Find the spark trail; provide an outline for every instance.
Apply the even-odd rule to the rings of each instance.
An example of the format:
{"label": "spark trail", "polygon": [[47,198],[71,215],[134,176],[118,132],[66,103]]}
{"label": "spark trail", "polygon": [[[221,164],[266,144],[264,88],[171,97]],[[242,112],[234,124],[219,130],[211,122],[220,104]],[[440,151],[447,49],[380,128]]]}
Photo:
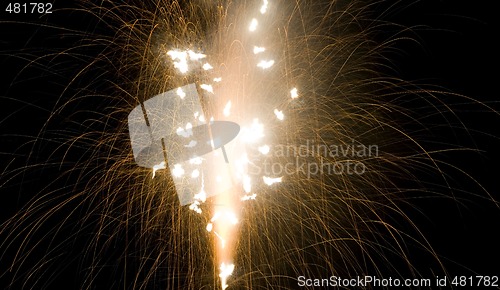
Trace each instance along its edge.
{"label": "spark trail", "polygon": [[[468,131],[451,105],[439,96],[452,97],[469,105],[494,110],[471,99],[400,80],[387,73],[393,48],[400,42],[412,41],[411,31],[382,21],[371,8],[390,1],[283,1],[259,0],[237,1],[130,1],[100,1],[98,6],[83,0],[79,9],[66,10],[93,22],[86,31],[48,25],[72,41],[70,47],[9,53],[30,61],[25,70],[34,67],[66,78],[55,102],[40,106],[50,113],[45,123],[19,150],[0,176],[2,188],[20,187],[31,199],[2,225],[0,249],[4,250],[2,276],[10,279],[11,288],[42,289],[73,255],[84,272],[76,283],[80,289],[93,289],[98,286],[137,289],[167,289],[296,288],[298,276],[323,277],[332,275],[349,277],[358,273],[396,277],[419,277],[446,271],[440,256],[412,218],[412,201],[427,196],[458,201],[462,191],[446,175],[457,168],[450,160],[440,159],[440,153],[467,149],[429,139],[434,125],[424,114],[439,116],[449,132]],[[171,163],[167,158],[146,169],[135,164],[126,117],[153,97],[169,91],[177,101],[187,103],[192,96],[189,86],[199,95],[200,109],[186,117],[191,119],[175,127],[167,134],[187,141],[171,148],[182,152],[198,146],[192,138],[197,126],[222,121],[238,123],[241,129],[236,138],[223,147],[198,157]],[[189,204],[181,206],[179,186],[191,186]],[[429,274],[415,270],[415,255],[429,264]],[[23,164],[18,165],[24,148],[29,148]],[[397,31],[385,39],[379,31]],[[435,177],[430,183],[418,178],[422,175]],[[71,245],[79,245],[82,253],[73,253]],[[75,71],[60,68],[73,63]]]}

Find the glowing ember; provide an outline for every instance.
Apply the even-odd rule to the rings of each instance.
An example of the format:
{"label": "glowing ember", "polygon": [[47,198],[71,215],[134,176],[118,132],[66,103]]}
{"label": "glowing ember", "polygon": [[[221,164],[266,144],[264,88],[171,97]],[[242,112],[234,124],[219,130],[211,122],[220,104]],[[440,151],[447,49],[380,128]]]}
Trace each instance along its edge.
{"label": "glowing ember", "polygon": [[166,165],[164,161],[163,160],[160,164],[156,165],[154,165],[153,169],[153,173],[152,178],[154,178],[157,170],[164,169],[166,168]]}
{"label": "glowing ember", "polygon": [[174,168],[172,171],[173,176],[176,177],[182,177],[180,176],[184,175],[185,171],[184,170],[180,164],[176,164],[175,163]]}
{"label": "glowing ember", "polygon": [[205,70],[210,70],[214,68],[208,63],[206,63],[201,67]]}
{"label": "glowing ember", "polygon": [[201,84],[200,87],[204,90],[209,92],[213,94],[214,93],[212,85],[205,84]]}
{"label": "glowing ember", "polygon": [[265,176],[263,178],[264,183],[270,186],[276,183],[278,183],[282,182],[282,177],[274,178],[269,177]]}
{"label": "glowing ember", "polygon": [[258,23],[257,19],[253,18],[251,21],[249,28],[250,31],[255,31],[257,27]]}
{"label": "glowing ember", "polygon": [[263,60],[261,61],[256,65],[259,67],[263,69],[267,69],[274,65],[274,60],[270,60],[266,61],[267,60]]}
{"label": "glowing ember", "polygon": [[265,51],[266,49],[263,47],[254,46],[253,51],[254,54],[258,54]]}
{"label": "glowing ember", "polygon": [[223,263],[220,266],[220,272],[219,276],[221,279],[222,288],[223,290],[227,288],[228,286],[226,282],[228,277],[231,275],[234,270],[234,264],[230,264],[226,265],[227,264]]}
{"label": "glowing ember", "polygon": [[268,0],[263,0],[263,4],[260,9],[260,13],[263,14],[265,14],[267,12],[268,4]]}
{"label": "glowing ember", "polygon": [[275,108],[274,113],[279,120],[283,120],[284,119],[284,115],[282,111],[276,109]]}
{"label": "glowing ember", "polygon": [[269,153],[270,149],[271,148],[267,145],[263,145],[265,146],[259,146],[258,149],[259,152],[265,155]]}

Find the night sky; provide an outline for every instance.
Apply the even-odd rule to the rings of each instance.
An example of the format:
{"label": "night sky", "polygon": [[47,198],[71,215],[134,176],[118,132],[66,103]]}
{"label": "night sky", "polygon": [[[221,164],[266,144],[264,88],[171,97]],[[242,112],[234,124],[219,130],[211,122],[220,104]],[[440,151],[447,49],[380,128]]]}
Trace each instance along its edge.
{"label": "night sky", "polygon": [[[72,35],[71,30],[112,35],[104,26],[83,14],[69,10],[44,17],[25,15],[10,15],[5,11],[6,1],[0,3],[0,65],[1,69],[0,92],[0,174],[7,174],[2,170],[12,171],[25,165],[28,159],[40,162],[55,162],[61,158],[61,151],[52,157],[57,141],[33,145],[30,140],[44,130],[43,124],[50,116],[60,94],[65,90],[66,95],[76,94],[78,90],[101,91],[105,94],[108,89],[104,81],[93,81],[91,87],[82,88],[80,83],[71,83],[72,78],[79,69],[100,52],[99,48],[79,48],[75,51],[82,57],[60,56],[54,62],[44,61],[45,67],[34,65],[26,67],[31,58],[73,47],[78,44],[78,36]],[[458,103],[457,99],[444,96],[443,101],[452,103],[458,109],[457,116],[469,130],[430,130],[427,136],[459,146],[477,149],[481,152],[465,152],[444,153],[440,156],[444,162],[450,162],[477,179],[477,185],[456,171],[448,172],[453,187],[473,194],[457,193],[458,203],[451,200],[434,198],[414,200],[407,213],[419,227],[441,258],[450,275],[500,275],[500,210],[480,189],[479,184],[487,190],[493,198],[500,200],[499,182],[500,178],[500,115],[484,106]],[[498,40],[500,30],[495,1],[424,0],[420,1],[401,1],[382,19],[413,28],[411,33],[419,42],[402,42],[397,46],[399,50],[390,52],[390,58],[395,68],[394,76],[421,84],[429,84],[446,91],[468,96],[500,112],[497,90],[500,46]],[[64,168],[48,166],[15,175],[12,180],[0,179],[0,222],[5,221],[26,204],[32,193],[37,191]],[[69,257],[66,264],[58,267],[62,274],[46,281],[47,290],[65,285],[67,289],[76,289],[78,261]],[[82,251],[90,233],[83,229],[80,242],[69,243],[63,252],[71,255]],[[11,277],[2,259],[7,260],[15,254],[8,250],[0,259],[0,284],[7,283]],[[94,71],[97,78],[113,78],[111,67],[97,63]],[[430,270],[426,260],[415,253],[413,259],[416,269],[428,274]],[[67,157],[75,160],[89,156],[84,147]],[[77,103],[78,110],[91,110],[100,104]],[[69,29],[61,35],[60,31],[40,24],[49,23]],[[91,112],[74,116],[77,120],[95,117]],[[56,117],[63,123],[73,108],[68,108],[64,114]],[[54,8],[64,6],[70,8],[68,1],[55,1]],[[61,189],[67,185],[63,181],[48,186]],[[430,183],[434,177],[423,174],[419,178]],[[390,3],[373,6],[378,11],[383,11]],[[84,128],[76,125],[65,129],[75,132]],[[415,112],[425,115],[425,110],[415,104]],[[393,32],[380,31],[381,39]],[[11,289],[20,289],[21,282]],[[54,219],[65,217],[62,213]],[[57,118],[50,129],[58,123]],[[43,256],[42,252],[33,255]]]}

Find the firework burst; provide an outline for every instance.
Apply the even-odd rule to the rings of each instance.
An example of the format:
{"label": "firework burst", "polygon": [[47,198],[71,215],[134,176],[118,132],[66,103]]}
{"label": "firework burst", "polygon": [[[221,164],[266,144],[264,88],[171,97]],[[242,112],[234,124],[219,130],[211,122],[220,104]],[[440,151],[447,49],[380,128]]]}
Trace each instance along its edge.
{"label": "firework burst", "polygon": [[[21,207],[8,214],[1,229],[2,275],[12,288],[47,289],[56,275],[65,275],[65,264],[77,264],[81,274],[72,274],[77,288],[178,289],[295,288],[301,277],[349,277],[370,275],[417,279],[431,275],[416,268],[414,255],[433,266],[431,272],[447,273],[438,254],[414,220],[414,199],[424,197],[460,200],[462,195],[447,175],[455,167],[440,154],[469,149],[428,140],[425,132],[436,130],[426,116],[437,116],[449,131],[467,130],[452,105],[465,103],[495,113],[489,106],[466,97],[416,85],[391,76],[390,54],[399,42],[414,41],[405,30],[382,20],[375,12],[388,3],[363,1],[193,1],[101,1],[98,6],[85,1],[70,9],[54,9],[54,14],[67,16],[45,23],[45,28],[67,40],[53,51],[26,49],[2,52],[27,63],[20,70],[20,80],[41,71],[53,78],[59,97],[33,104],[45,113],[35,133],[25,135],[2,133],[6,138],[15,136],[22,146],[9,149],[0,181],[5,192],[18,190]],[[191,121],[171,122],[165,136],[187,139],[184,145],[162,136],[160,160],[147,166],[139,164],[130,122],[134,110],[145,118],[151,136],[155,121],[148,106],[156,96],[168,95],[183,105],[196,93],[197,110],[190,112]],[[172,157],[197,145],[190,139],[197,127],[222,121],[238,124],[241,129],[233,141],[218,147],[211,135],[211,150],[206,154],[174,163]],[[89,24],[89,29],[65,27],[68,15]],[[480,185],[481,196],[497,203]],[[177,121],[181,111],[164,112]],[[0,123],[8,128],[8,120],[20,116],[17,112]],[[389,37],[380,31],[395,31]],[[6,24],[25,25],[17,20]],[[420,176],[433,175],[429,182]],[[444,96],[459,101],[446,102]]]}

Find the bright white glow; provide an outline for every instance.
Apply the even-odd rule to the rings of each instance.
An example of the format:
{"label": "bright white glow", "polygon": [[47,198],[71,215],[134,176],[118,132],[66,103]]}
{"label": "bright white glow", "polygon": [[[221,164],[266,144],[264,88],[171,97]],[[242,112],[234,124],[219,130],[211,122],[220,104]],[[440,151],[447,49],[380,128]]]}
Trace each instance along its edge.
{"label": "bright white glow", "polygon": [[202,59],[206,57],[206,55],[205,54],[193,52],[192,50],[188,50],[187,52],[189,55],[190,60],[196,61]]}
{"label": "bright white glow", "polygon": [[216,82],[221,82],[222,80],[222,78],[220,77],[216,77],[218,78],[214,78],[213,81]]}
{"label": "bright white glow", "polygon": [[216,222],[221,216],[224,216],[224,221],[228,221],[232,224],[234,225],[238,223],[238,219],[234,213],[235,212],[227,211],[223,211],[225,212],[216,211],[214,215],[210,221],[212,223]]}
{"label": "bright white glow", "polygon": [[219,211],[217,211],[214,215],[211,220],[212,223],[216,221],[221,215],[221,212]]}
{"label": "bright white glow", "polygon": [[[167,52],[167,56],[168,54],[174,62],[174,67],[178,69],[181,73],[186,73],[188,70],[187,57],[187,53],[184,51],[171,50]],[[177,61],[174,60],[179,60]]]}
{"label": "bright white glow", "polygon": [[244,152],[241,156],[240,161],[242,165],[245,165],[249,163],[248,155],[245,153]]}
{"label": "bright white glow", "polygon": [[206,121],[204,116],[202,114],[198,119],[200,122],[205,123]]}
{"label": "bright white glow", "polygon": [[186,93],[182,90],[183,89],[179,87],[176,91],[176,94],[182,99],[184,99],[186,95]]}
{"label": "bright white glow", "polygon": [[244,142],[249,143],[254,143],[264,136],[264,127],[262,123],[260,123],[258,119],[254,119],[252,124],[250,128],[244,127],[242,127],[241,132],[241,137]]}
{"label": "bright white glow", "polygon": [[226,282],[227,282],[227,278],[233,273],[234,269],[234,264],[230,264],[226,265],[227,264],[223,263],[220,266],[220,272],[219,276],[221,279],[221,284],[222,290],[225,290],[228,286]]}
{"label": "bright white glow", "polygon": [[191,123],[187,123],[185,129],[184,129],[181,127],[177,128],[176,133],[178,134],[176,135],[183,136],[181,137],[187,138],[193,135],[192,129],[192,125]]}
{"label": "bright white glow", "polygon": [[237,159],[236,158],[234,166],[235,165],[236,176],[239,180],[243,180],[242,179],[245,174],[246,170],[246,166],[249,162],[248,157],[246,153],[243,153],[240,158]]}
{"label": "bright white glow", "polygon": [[202,182],[202,187],[199,193],[198,193],[194,195],[194,199],[201,202],[205,202],[206,200],[206,192],[204,191],[203,180]]}
{"label": "bright white glow", "polygon": [[173,176],[176,177],[181,177],[185,172],[181,165],[182,164],[176,164],[175,163],[174,168],[172,171]]}
{"label": "bright white glow", "polygon": [[187,53],[185,51],[171,50],[167,52],[167,56],[168,55],[170,56],[172,60],[179,59],[187,59]]}
{"label": "bright white glow", "polygon": [[260,9],[261,14],[265,14],[267,10],[268,6],[268,0],[263,0],[263,4]]}
{"label": "bright white glow", "polygon": [[255,31],[257,27],[258,23],[257,19],[253,18],[251,21],[249,28],[250,31]]}
{"label": "bright white glow", "polygon": [[258,149],[259,152],[265,155],[269,153],[270,149],[271,148],[267,145],[262,145],[264,146],[259,146]]}
{"label": "bright white glow", "polygon": [[205,90],[213,94],[214,93],[212,85],[202,84],[201,83],[200,87]]}
{"label": "bright white glow", "polygon": [[[200,207],[201,203],[204,203],[206,200],[206,193],[204,190],[204,179],[202,174],[202,179],[200,192],[194,195],[193,199],[194,199],[193,203],[189,206],[189,209],[194,211],[201,215],[202,211]],[[198,176],[200,171],[196,170],[192,172],[192,176],[194,179],[193,174],[194,176],[196,171]]]}
{"label": "bright white glow", "polygon": [[230,99],[226,104],[223,111],[224,116],[228,117],[230,115],[231,105],[232,105]]}
{"label": "bright white glow", "polygon": [[249,177],[246,173],[243,177],[243,188],[246,193],[250,193],[251,191],[251,180],[250,175]]}
{"label": "bright white glow", "polygon": [[278,183],[282,182],[282,177],[274,178],[263,176],[263,180],[265,184],[270,185],[268,186],[275,184],[273,183]]}
{"label": "bright white glow", "polygon": [[188,70],[188,61],[187,63],[188,58],[188,56],[191,61],[196,61],[198,60],[206,57],[207,56],[201,53],[197,53],[190,50],[186,51],[171,50],[166,53],[168,54],[174,62],[174,67],[178,69],[181,73],[186,73]]}
{"label": "bright white glow", "polygon": [[225,248],[225,243],[226,243],[225,239],[220,236],[215,230],[214,233],[217,237],[218,237],[221,242],[221,248]]}
{"label": "bright white glow", "polygon": [[263,47],[254,46],[253,51],[254,54],[258,54],[265,51],[266,49]]}
{"label": "bright white glow", "polygon": [[200,157],[193,157],[195,158],[191,158],[189,161],[190,164],[199,165],[202,163],[203,159]]}
{"label": "bright white glow", "polygon": [[292,100],[293,99],[298,98],[298,92],[297,88],[292,88],[290,92]]}
{"label": "bright white glow", "polygon": [[256,65],[259,67],[263,69],[265,69],[269,68],[274,65],[274,60],[265,61],[267,60],[263,60],[261,61]]}
{"label": "bright white glow", "polygon": [[192,139],[188,145],[184,145],[184,147],[188,148],[192,148],[196,146],[197,145],[197,141],[193,140]]}
{"label": "bright white glow", "polygon": [[248,195],[244,195],[241,199],[241,201],[254,200],[255,200],[257,195],[254,193],[255,194]]}
{"label": "bright white glow", "polygon": [[162,163],[153,166],[153,173],[152,178],[154,178],[157,170],[163,169],[167,168],[166,167],[165,161],[160,162]]}
{"label": "bright white glow", "polygon": [[206,227],[206,230],[209,232],[211,232],[213,228],[213,224],[212,223],[208,223]]}
{"label": "bright white glow", "polygon": [[198,201],[194,201],[189,207],[189,209],[194,211],[198,213],[199,214],[203,213],[202,212],[201,208],[199,207],[200,203]]}
{"label": "bright white glow", "polygon": [[284,119],[284,115],[282,111],[276,109],[275,108],[274,113],[279,120],[283,120]]}
{"label": "bright white glow", "polygon": [[200,173],[198,169],[194,169],[196,170],[193,170],[191,176],[192,178],[196,178],[199,177]]}
{"label": "bright white glow", "polygon": [[210,70],[214,68],[208,63],[206,63],[201,67],[205,70]]}
{"label": "bright white glow", "polygon": [[234,213],[235,212],[226,212],[225,214],[226,220],[227,220],[232,224],[234,225],[238,223],[238,219]]}

